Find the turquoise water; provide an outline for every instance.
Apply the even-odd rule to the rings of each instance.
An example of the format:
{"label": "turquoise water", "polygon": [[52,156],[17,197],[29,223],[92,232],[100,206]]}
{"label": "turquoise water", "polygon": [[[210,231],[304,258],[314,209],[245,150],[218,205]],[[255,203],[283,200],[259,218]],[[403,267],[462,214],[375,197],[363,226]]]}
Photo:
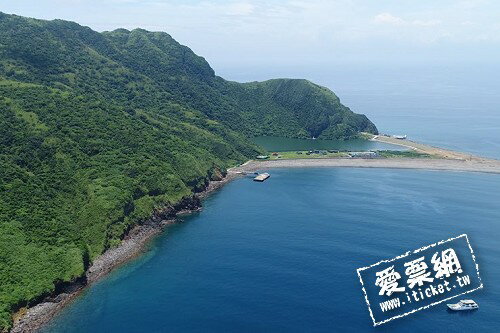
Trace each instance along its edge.
{"label": "turquoise water", "polygon": [[407,148],[400,146],[373,141],[358,139],[344,140],[346,141],[336,140],[319,140],[290,138],[276,137],[257,137],[250,139],[255,143],[260,145],[269,151],[273,152],[299,150],[326,150],[330,149],[337,150],[361,151],[380,150],[407,150]]}
{"label": "turquoise water", "polygon": [[[437,330],[455,332],[497,332],[500,325],[500,208],[500,179],[497,175],[451,172],[381,169],[318,168],[271,170],[272,177],[264,183],[257,183],[248,178],[237,179],[205,201],[203,210],[186,218],[185,222],[172,228],[154,241],[146,255],[115,271],[108,277],[91,287],[78,299],[61,313],[44,332],[349,332],[432,332]],[[466,232],[475,250],[485,288],[469,296],[479,303],[481,309],[472,313],[449,313],[442,304],[373,329],[355,269]]]}

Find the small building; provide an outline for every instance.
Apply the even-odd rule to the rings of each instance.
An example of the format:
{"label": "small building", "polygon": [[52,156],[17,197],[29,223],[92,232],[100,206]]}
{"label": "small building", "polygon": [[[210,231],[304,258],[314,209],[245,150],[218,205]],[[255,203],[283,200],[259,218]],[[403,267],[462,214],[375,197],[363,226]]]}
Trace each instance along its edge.
{"label": "small building", "polygon": [[379,156],[380,155],[376,152],[370,151],[365,151],[363,152],[349,152],[349,156],[352,158],[375,158]]}
{"label": "small building", "polygon": [[260,155],[256,156],[257,161],[258,160],[262,160],[269,159],[269,156],[267,155]]}
{"label": "small building", "polygon": [[393,138],[401,140],[405,140],[407,137],[407,135],[392,135],[392,139]]}

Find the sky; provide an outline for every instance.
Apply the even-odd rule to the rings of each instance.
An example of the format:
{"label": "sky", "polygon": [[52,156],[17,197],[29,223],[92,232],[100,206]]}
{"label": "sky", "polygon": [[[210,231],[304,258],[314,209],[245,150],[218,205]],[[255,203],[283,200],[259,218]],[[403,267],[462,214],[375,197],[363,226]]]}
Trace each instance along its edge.
{"label": "sky", "polygon": [[169,0],[0,0],[0,11],[13,14],[45,19],[62,19],[74,21],[98,31],[112,30],[118,28],[134,29],[138,27],[150,30],[167,32],[177,40],[208,60],[214,68],[244,67],[248,69],[262,67],[337,66],[341,65],[366,66],[373,64],[399,65],[412,64],[454,64],[496,63],[500,57],[500,1],[492,0],[310,0],[223,1]]}

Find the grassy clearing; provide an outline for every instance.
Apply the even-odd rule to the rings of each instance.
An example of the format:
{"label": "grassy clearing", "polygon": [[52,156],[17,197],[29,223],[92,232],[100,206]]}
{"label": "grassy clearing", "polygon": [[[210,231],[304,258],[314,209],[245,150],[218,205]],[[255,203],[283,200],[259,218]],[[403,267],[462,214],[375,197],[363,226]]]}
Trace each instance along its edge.
{"label": "grassy clearing", "polygon": [[[287,159],[310,159],[333,158],[350,158],[349,152],[345,152],[329,151],[321,150],[315,153],[310,151],[288,151],[275,153],[278,155],[269,155],[268,160]],[[436,158],[432,155],[411,150],[406,151],[388,150],[381,151],[377,151],[378,156],[375,158]]]}
{"label": "grassy clearing", "polygon": [[280,159],[303,159],[308,158],[306,159],[315,158],[336,158],[349,157],[348,153],[344,152],[334,152],[322,151],[319,153],[314,153],[308,154],[309,151],[287,151],[285,152],[279,152],[277,156],[270,155],[269,159],[273,160]]}
{"label": "grassy clearing", "polygon": [[386,150],[382,151],[378,151],[378,153],[381,157],[388,158],[432,158],[435,156],[426,153],[422,153],[412,150],[405,151],[389,150]]}

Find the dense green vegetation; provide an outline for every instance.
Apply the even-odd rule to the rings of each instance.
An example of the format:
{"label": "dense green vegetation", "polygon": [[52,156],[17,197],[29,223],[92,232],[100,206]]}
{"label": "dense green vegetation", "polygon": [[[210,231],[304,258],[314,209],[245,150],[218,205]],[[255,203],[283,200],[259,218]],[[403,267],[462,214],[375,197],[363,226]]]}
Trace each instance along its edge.
{"label": "dense green vegetation", "polygon": [[309,153],[309,151],[286,151],[280,152],[275,155],[273,154],[268,158],[272,160],[277,159],[306,159],[329,158],[342,158],[349,157],[349,154],[346,152],[341,152],[337,151],[331,152],[327,150],[322,150],[318,153]]}
{"label": "dense green vegetation", "polygon": [[[308,153],[308,151],[285,151],[274,154],[268,157],[272,160],[275,159],[300,159],[323,158],[345,158],[350,157],[349,152],[343,151],[336,151],[332,152],[327,150],[320,150],[319,153]],[[432,155],[411,150],[400,151],[396,150],[376,150],[378,157],[385,158],[432,158]]]}
{"label": "dense green vegetation", "polygon": [[115,245],[132,225],[147,218],[155,207],[174,203],[202,187],[214,171],[245,160],[257,152],[238,135],[196,112],[173,106],[163,109],[161,113],[138,112],[132,115],[120,108],[105,102],[41,86],[4,80],[0,82],[0,145],[2,153],[0,157],[0,222],[0,301],[3,327],[9,324],[9,312],[54,289],[54,281],[69,281],[82,274],[88,262],[111,246]]}
{"label": "dense green vegetation", "polygon": [[137,29],[99,33],[75,23],[58,20],[44,21],[0,13],[0,318],[0,330],[11,326],[11,313],[24,306],[32,304],[54,291],[56,284],[80,277],[95,257],[119,242],[130,228],[150,216],[153,210],[172,205],[202,189],[215,173],[260,153],[260,149],[248,141],[244,136],[267,135],[302,137],[349,138],[361,131],[376,133],[376,128],[365,116],[354,114],[329,90],[304,80],[275,80],[243,84],[226,81],[215,74],[206,61],[175,41],[167,33],[155,33]]}
{"label": "dense green vegetation", "polygon": [[304,138],[314,137],[324,139],[344,139],[360,137],[360,132],[377,133],[377,129],[366,116],[353,113],[350,109],[341,104],[339,98],[328,89],[317,85],[306,80],[286,79],[275,79],[262,82],[254,82],[242,84],[230,83],[234,95],[243,109],[241,115],[244,119],[244,123],[250,127],[243,132],[249,136],[274,136]]}

